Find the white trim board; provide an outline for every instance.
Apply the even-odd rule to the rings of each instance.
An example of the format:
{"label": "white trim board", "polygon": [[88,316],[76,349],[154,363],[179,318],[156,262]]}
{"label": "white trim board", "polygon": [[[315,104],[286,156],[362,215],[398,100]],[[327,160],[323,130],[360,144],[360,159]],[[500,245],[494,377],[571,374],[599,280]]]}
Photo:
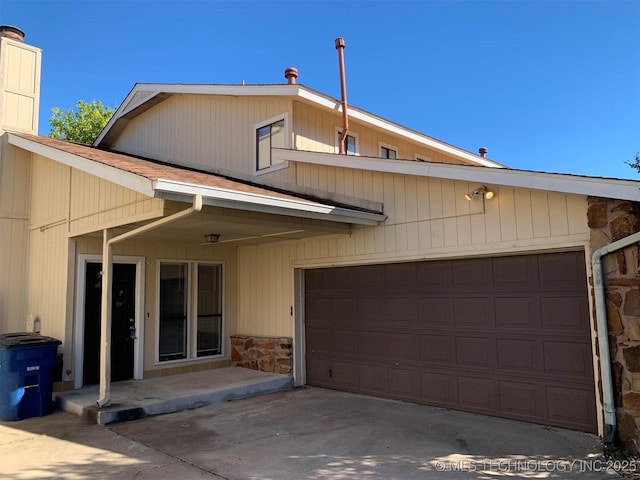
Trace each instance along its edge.
{"label": "white trim board", "polygon": [[640,201],[640,182],[632,180],[614,179],[529,171],[438,163],[420,162],[409,160],[394,160],[360,156],[358,157],[295,150],[275,149],[273,154],[284,160],[296,162],[382,172],[464,181],[488,185],[502,185],[522,188],[627,200]]}

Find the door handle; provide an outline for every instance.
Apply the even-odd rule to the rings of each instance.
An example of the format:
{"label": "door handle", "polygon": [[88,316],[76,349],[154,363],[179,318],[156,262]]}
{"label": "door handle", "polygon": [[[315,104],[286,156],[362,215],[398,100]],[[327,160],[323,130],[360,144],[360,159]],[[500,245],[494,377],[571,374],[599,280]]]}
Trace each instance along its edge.
{"label": "door handle", "polygon": [[130,337],[131,339],[135,339],[136,337],[136,329],[134,325],[131,325],[129,329],[130,331]]}

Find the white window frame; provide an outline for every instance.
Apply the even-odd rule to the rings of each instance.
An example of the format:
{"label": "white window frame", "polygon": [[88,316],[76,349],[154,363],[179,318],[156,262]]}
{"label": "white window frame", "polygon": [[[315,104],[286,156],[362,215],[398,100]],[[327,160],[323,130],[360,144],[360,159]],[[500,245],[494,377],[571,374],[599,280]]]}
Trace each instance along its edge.
{"label": "white window frame", "polygon": [[[360,156],[360,150],[359,145],[360,147],[359,135],[351,130],[348,130],[347,135],[352,136],[355,140],[355,153],[346,153],[346,155],[355,156]],[[342,127],[335,127],[335,139],[336,137],[335,146],[335,153],[338,154],[340,153],[340,141],[341,133],[343,129]]]}
{"label": "white window frame", "polygon": [[381,151],[383,147],[387,149],[395,151],[396,155],[395,159],[399,159],[399,150],[397,146],[395,146],[382,142],[378,142],[378,156],[381,158],[388,158],[386,157],[382,157],[382,153]]}
{"label": "white window frame", "polygon": [[[225,298],[225,263],[221,261],[210,261],[167,259],[158,259],[156,263],[156,282],[155,347],[154,365],[157,366],[222,358],[225,356],[226,335],[225,320],[226,311]],[[160,322],[160,269],[162,264],[187,264],[187,307],[186,358],[180,359],[161,361],[159,357],[159,350],[160,334],[159,330]],[[197,309],[198,265],[219,265],[221,269],[221,302],[222,310],[220,340],[220,353],[215,355],[197,357],[197,328],[198,314]]]}
{"label": "white window frame", "polygon": [[261,175],[288,168],[290,162],[286,161],[263,169],[258,169],[257,130],[263,127],[277,122],[283,120],[284,122],[284,148],[289,149],[291,144],[291,135],[289,121],[289,116],[288,112],[284,112],[284,113],[274,116],[264,121],[254,124],[252,132],[253,154],[253,159],[252,157],[254,175]]}

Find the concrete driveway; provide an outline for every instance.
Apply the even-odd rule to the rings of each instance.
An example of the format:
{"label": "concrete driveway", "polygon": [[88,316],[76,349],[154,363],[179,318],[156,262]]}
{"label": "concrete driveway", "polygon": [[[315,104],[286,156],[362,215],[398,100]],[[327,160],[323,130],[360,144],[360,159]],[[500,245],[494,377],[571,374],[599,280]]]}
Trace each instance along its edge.
{"label": "concrete driveway", "polygon": [[[588,434],[465,413],[314,388],[305,388],[103,427],[89,425],[64,413],[0,425],[0,473],[15,478],[170,478],[193,479],[212,478],[235,479],[479,479],[512,478],[576,479],[617,478],[602,456],[599,438]],[[7,438],[7,429],[11,430],[12,440]]]}

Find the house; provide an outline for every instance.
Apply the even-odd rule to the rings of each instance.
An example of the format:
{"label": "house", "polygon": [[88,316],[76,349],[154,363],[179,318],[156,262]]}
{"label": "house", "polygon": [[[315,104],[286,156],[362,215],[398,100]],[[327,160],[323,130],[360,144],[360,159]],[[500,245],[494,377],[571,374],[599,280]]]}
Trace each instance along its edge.
{"label": "house", "polygon": [[0,168],[0,332],[35,328],[63,341],[63,389],[101,383],[99,404],[109,404],[109,382],[163,376],[236,364],[291,375],[296,385],[309,384],[592,432],[611,442],[616,431],[625,445],[636,445],[640,415],[640,295],[638,291],[639,182],[509,169],[481,155],[470,153],[366,112],[343,103],[296,82],[297,71],[287,69],[287,83],[279,85],[192,85],[136,84],[91,148],[36,135],[41,50],[25,44],[19,30],[6,27],[0,40],[0,132],[2,136]]}

